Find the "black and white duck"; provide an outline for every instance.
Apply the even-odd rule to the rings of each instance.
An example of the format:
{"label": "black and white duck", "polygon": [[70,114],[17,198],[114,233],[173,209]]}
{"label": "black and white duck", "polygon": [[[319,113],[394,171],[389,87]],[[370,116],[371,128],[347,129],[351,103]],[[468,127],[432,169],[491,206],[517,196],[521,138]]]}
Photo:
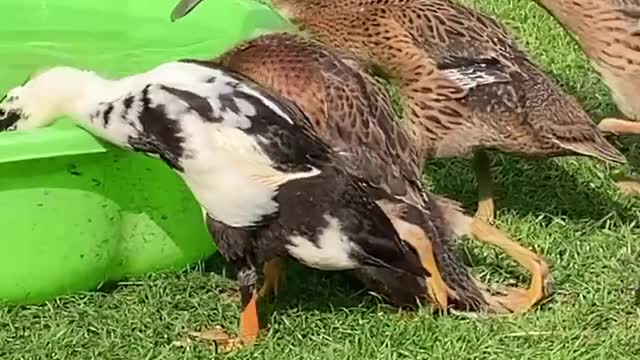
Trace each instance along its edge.
{"label": "black and white duck", "polygon": [[[408,119],[396,119],[391,107],[391,100],[384,89],[351,57],[339,56],[332,49],[297,34],[270,33],[240,43],[217,57],[215,61],[246,76],[298,105],[311,121],[312,131],[345,159],[351,172],[360,176],[395,197],[393,201],[378,201],[402,238],[415,247],[430,275],[427,281],[381,268],[358,269],[354,275],[395,306],[406,306],[426,298],[437,310],[452,310],[497,313],[522,312],[528,311],[548,294],[549,267],[542,257],[527,249],[482,219],[472,218],[454,201],[431,193],[423,187],[420,159],[401,124]],[[496,293],[472,275],[461,260],[452,245],[455,240],[465,235],[498,247],[532,274],[529,289],[507,288]],[[419,296],[426,291],[428,296]]]}
{"label": "black and white duck", "polygon": [[227,346],[251,343],[258,337],[257,297],[258,265],[279,257],[291,257],[310,267],[325,270],[350,270],[369,267],[384,268],[423,277],[427,275],[416,252],[400,239],[389,219],[370,195],[378,193],[371,184],[349,173],[339,156],[308,129],[308,119],[295,105],[269,92],[249,79],[212,63],[193,60],[181,60],[160,65],[146,72],[118,79],[108,79],[94,72],[70,67],[55,67],[38,74],[21,86],[12,89],[0,103],[0,131],[20,131],[48,126],[63,116],[68,116],[94,135],[122,148],[159,157],[184,179],[203,209],[206,221],[222,254],[237,267],[242,307],[239,337],[225,341]]}

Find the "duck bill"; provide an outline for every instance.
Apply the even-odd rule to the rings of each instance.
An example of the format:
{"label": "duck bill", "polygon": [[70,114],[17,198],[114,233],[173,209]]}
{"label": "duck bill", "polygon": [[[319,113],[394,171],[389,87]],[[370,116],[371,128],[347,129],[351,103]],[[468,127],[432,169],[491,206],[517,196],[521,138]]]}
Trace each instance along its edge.
{"label": "duck bill", "polygon": [[173,22],[185,16],[193,10],[197,5],[204,0],[180,0],[173,10],[170,17],[171,21]]}

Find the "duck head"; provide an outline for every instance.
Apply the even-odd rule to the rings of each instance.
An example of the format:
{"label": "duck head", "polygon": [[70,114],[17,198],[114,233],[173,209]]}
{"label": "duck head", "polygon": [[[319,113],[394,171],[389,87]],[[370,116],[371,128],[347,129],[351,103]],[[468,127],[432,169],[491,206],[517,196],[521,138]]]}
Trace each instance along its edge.
{"label": "duck head", "polygon": [[87,72],[68,67],[54,67],[35,74],[23,84],[12,89],[0,100],[0,132],[26,130],[44,127],[50,125],[62,116],[70,112],[80,92],[78,78],[85,77]]}

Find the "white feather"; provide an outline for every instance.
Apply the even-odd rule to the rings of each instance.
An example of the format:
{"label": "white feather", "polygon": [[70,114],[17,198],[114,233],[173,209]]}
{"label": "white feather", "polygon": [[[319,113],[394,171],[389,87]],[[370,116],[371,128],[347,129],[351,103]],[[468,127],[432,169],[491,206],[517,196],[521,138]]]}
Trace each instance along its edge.
{"label": "white feather", "polygon": [[[321,172],[313,167],[308,171],[292,173],[286,173],[275,169],[272,161],[264,152],[254,137],[241,130],[251,125],[250,120],[242,115],[229,112],[215,113],[220,108],[216,98],[233,90],[227,84],[228,78],[216,70],[216,80],[208,83],[197,82],[183,88],[208,99],[214,111],[214,116],[220,116],[224,119],[222,123],[203,121],[196,112],[190,110],[169,93],[149,91],[153,103],[164,104],[169,117],[181,119],[182,134],[186,141],[183,145],[190,156],[182,159],[183,177],[196,197],[211,216],[228,225],[237,227],[255,225],[261,218],[278,210],[278,204],[274,201],[279,186],[295,179],[316,176]],[[240,109],[240,113],[250,117],[256,114],[256,109],[249,103],[240,99],[236,103]],[[270,107],[278,107],[263,97],[259,97]],[[178,84],[169,84],[178,88]]]}
{"label": "white feather", "polygon": [[320,172],[316,170],[303,173],[283,173],[273,168],[271,161],[258,146],[254,139],[238,129],[226,127],[218,124],[205,124],[194,122],[192,126],[185,126],[185,135],[189,140],[185,145],[194,157],[182,161],[183,177],[196,197],[210,215],[230,226],[247,226],[256,224],[263,216],[276,212],[279,205],[273,200],[280,185],[295,178],[314,176]]}
{"label": "white feather", "polygon": [[[277,211],[278,206],[274,199],[280,185],[292,180],[321,174],[318,169],[295,173],[285,173],[275,169],[272,160],[266,155],[253,136],[242,131],[251,126],[251,119],[246,117],[256,115],[257,111],[253,105],[242,99],[235,99],[240,113],[235,114],[227,110],[223,113],[218,97],[238,90],[254,96],[288,122],[294,123],[279,106],[250,87],[229,77],[219,70],[187,62],[172,62],[160,65],[148,71],[116,80],[105,79],[92,72],[66,67],[55,68],[40,75],[25,87],[16,88],[13,93],[20,98],[22,109],[41,111],[35,116],[25,120],[21,128],[45,126],[45,119],[61,115],[69,115],[89,131],[118,145],[127,147],[129,138],[143,131],[138,117],[143,107],[139,97],[144,88],[150,84],[148,96],[152,105],[162,105],[170,118],[179,121],[185,141],[183,145],[185,152],[180,160],[183,170],[182,176],[203,207],[214,218],[231,226],[248,226],[256,224],[263,216]],[[195,93],[207,99],[212,107],[215,117],[221,117],[225,120],[221,123],[203,118],[175,95],[162,89],[161,85],[181,89]],[[91,120],[97,111],[108,107],[106,103],[113,103],[110,120],[105,127],[104,122]],[[123,98],[132,95],[136,96],[127,115],[123,118],[124,109]]]}
{"label": "white feather", "polygon": [[477,65],[473,67],[464,67],[442,70],[441,73],[462,88],[466,90],[473,88],[477,86],[491,84],[491,83],[507,81],[508,77],[501,73],[501,77],[496,76],[497,72],[484,69],[485,65]]}
{"label": "white feather", "polygon": [[354,245],[349,240],[346,234],[342,232],[340,223],[338,219],[328,215],[324,215],[329,224],[321,232],[315,244],[309,239],[300,235],[290,236],[291,245],[287,245],[288,253],[302,263],[310,267],[325,270],[347,270],[356,268],[358,265],[350,255]]}

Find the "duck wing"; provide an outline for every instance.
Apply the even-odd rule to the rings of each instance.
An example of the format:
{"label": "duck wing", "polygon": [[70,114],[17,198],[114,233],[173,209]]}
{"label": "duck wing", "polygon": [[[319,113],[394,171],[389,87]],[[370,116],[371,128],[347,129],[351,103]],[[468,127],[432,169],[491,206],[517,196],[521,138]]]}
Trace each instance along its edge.
{"label": "duck wing", "polygon": [[425,51],[445,76],[462,88],[467,89],[481,85],[511,81],[510,71],[517,71],[514,51],[515,45],[503,28],[492,18],[461,5],[445,0],[394,0],[398,4],[392,8],[391,17],[412,37],[414,44]]}
{"label": "duck wing", "polygon": [[571,152],[597,157],[603,160],[625,163],[624,157],[606,141],[591,119],[574,97],[563,92],[529,57],[517,44],[507,30],[491,17],[450,0],[394,0],[407,6],[393,6],[392,15],[398,24],[402,26],[413,39],[415,45],[421,47],[435,63],[441,74],[467,92],[462,102],[482,123],[486,124],[499,135],[496,143],[486,140],[484,145],[490,147],[501,147],[500,139],[504,138],[523,143],[533,142],[535,138],[544,139],[546,143]]}
{"label": "duck wing", "polygon": [[311,131],[328,144],[343,158],[349,172],[355,174],[395,196],[412,198],[414,203],[421,203],[420,196],[413,190],[419,177],[416,155],[410,145],[406,135],[395,122],[390,100],[385,92],[363,73],[353,68],[316,43],[296,35],[283,33],[262,36],[244,43],[222,55],[217,61],[271,89],[296,103],[307,116]]}

